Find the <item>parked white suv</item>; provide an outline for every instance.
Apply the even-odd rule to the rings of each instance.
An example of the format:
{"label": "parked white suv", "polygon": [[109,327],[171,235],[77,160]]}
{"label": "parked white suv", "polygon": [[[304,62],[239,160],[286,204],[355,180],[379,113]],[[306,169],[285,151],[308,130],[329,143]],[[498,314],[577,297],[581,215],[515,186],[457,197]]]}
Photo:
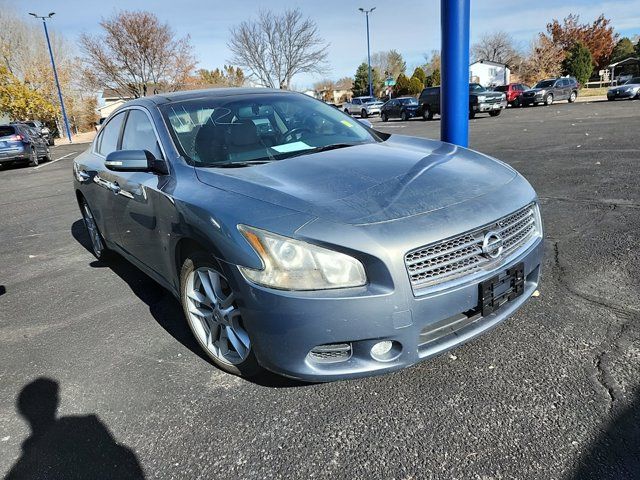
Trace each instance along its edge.
{"label": "parked white suv", "polygon": [[384,102],[380,101],[374,97],[368,96],[364,96],[360,97],[355,97],[349,102],[345,102],[343,106],[344,112],[351,115],[360,115],[362,118],[366,118],[370,115],[379,115]]}

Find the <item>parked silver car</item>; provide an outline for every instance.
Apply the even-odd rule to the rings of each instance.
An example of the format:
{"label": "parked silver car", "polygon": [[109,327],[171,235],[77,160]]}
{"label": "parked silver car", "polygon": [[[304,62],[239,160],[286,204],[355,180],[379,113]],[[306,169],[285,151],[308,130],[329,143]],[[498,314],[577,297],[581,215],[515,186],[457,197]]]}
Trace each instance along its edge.
{"label": "parked silver car", "polygon": [[609,89],[607,93],[607,100],[612,101],[618,99],[640,99],[640,77],[633,77],[626,82],[622,85]]}
{"label": "parked silver car", "polygon": [[371,115],[379,115],[384,102],[370,96],[364,96],[360,97],[355,97],[349,102],[345,102],[343,106],[344,112],[351,115],[359,115],[363,118],[366,118]]}

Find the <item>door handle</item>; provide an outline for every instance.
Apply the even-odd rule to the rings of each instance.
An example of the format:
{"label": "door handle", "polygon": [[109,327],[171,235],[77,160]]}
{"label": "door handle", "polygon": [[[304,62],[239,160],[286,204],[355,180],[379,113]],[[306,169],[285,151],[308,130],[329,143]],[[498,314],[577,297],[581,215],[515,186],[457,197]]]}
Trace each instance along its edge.
{"label": "door handle", "polygon": [[113,182],[115,183],[110,183],[109,188],[115,195],[118,195],[120,193],[121,189],[117,182]]}
{"label": "door handle", "polygon": [[79,181],[86,181],[90,179],[91,177],[89,173],[88,173],[84,170],[80,170],[77,172],[77,176]]}

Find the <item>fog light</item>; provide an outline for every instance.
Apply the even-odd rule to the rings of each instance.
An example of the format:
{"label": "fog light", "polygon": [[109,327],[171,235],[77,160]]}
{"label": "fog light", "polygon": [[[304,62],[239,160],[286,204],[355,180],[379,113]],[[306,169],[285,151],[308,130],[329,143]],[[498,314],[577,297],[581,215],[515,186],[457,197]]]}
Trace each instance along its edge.
{"label": "fog light", "polygon": [[393,341],[382,341],[375,344],[371,349],[371,355],[375,358],[384,358],[391,350],[393,346]]}

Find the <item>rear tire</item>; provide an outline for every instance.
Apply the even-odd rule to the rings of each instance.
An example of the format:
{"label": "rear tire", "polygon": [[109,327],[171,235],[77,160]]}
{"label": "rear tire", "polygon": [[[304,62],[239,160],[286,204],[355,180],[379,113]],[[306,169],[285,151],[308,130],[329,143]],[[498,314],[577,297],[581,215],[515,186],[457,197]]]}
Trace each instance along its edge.
{"label": "rear tire", "polygon": [[517,108],[522,106],[519,97],[518,97],[513,101],[512,106],[516,108]]}
{"label": "rear tire", "polygon": [[424,107],[422,118],[423,116],[423,120],[432,120],[434,115],[429,106],[428,105]]}
{"label": "rear tire", "polygon": [[83,219],[91,244],[93,255],[100,261],[105,261],[110,256],[110,250],[106,247],[106,243],[98,227],[92,212],[85,199],[83,197],[80,202],[80,207]]}
{"label": "rear tire", "polygon": [[573,103],[575,102],[577,97],[577,93],[574,91],[573,91],[568,99],[568,103]]}
{"label": "rear tire", "polygon": [[49,162],[51,159],[50,155],[50,151],[48,147],[47,147],[45,155],[42,157],[42,161],[45,162]]}
{"label": "rear tire", "polygon": [[34,167],[38,166],[39,164],[39,159],[36,151],[34,147],[31,147],[31,151],[29,157],[29,166]]}
{"label": "rear tire", "polygon": [[225,371],[239,376],[250,377],[260,373],[264,370],[256,360],[248,333],[245,329],[240,312],[236,304],[236,295],[226,278],[219,263],[210,255],[195,251],[183,263],[180,275],[180,298],[189,327],[203,351],[217,367]]}
{"label": "rear tire", "polygon": [[469,112],[469,119],[474,119],[476,115],[476,112],[472,109],[470,109]]}

